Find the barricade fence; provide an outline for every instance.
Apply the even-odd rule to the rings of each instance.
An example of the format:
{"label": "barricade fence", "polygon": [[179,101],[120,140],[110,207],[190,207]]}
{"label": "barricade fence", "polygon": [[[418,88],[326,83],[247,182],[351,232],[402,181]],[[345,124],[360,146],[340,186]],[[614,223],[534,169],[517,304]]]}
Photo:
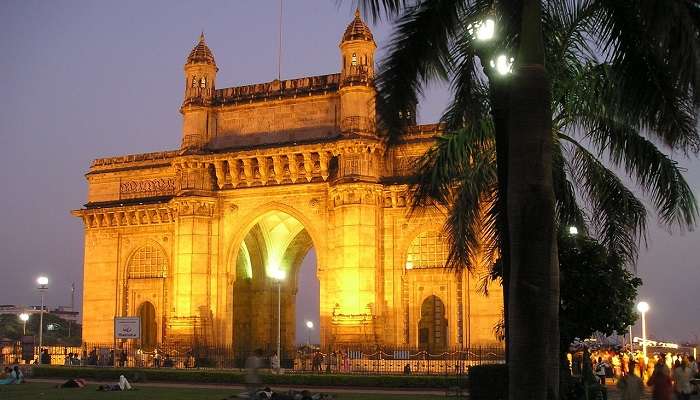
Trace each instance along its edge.
{"label": "barricade fence", "polygon": [[[504,363],[504,349],[500,346],[479,346],[468,348],[450,348],[439,351],[412,347],[348,346],[323,347],[315,346],[300,346],[292,349],[283,349],[280,365],[284,373],[331,373],[376,375],[387,374],[453,375],[465,373],[470,366]],[[244,370],[248,358],[255,354],[261,356],[263,368],[272,368],[272,356],[277,353],[274,346],[251,350],[244,350],[229,346],[216,346],[173,343],[163,343],[149,349],[142,348],[137,341],[126,341],[121,343],[111,344],[86,343],[79,347],[63,346],[44,346],[45,354],[41,355],[43,364],[77,366],[139,368],[224,369]],[[3,348],[1,361],[6,365],[22,361],[22,345],[17,343]],[[41,353],[36,345],[34,362],[38,362]]]}

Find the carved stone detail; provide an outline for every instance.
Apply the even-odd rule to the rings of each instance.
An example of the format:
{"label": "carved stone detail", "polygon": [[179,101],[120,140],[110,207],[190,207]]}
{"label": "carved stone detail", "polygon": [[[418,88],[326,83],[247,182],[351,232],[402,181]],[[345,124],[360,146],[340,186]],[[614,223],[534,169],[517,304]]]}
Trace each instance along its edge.
{"label": "carved stone detail", "polygon": [[152,205],[124,206],[108,208],[90,209],[74,210],[72,214],[82,219],[86,229],[113,228],[132,226],[166,224],[174,222],[178,211],[167,204],[154,204]]}
{"label": "carved stone detail", "polygon": [[120,183],[120,199],[129,199],[153,197],[175,195],[175,178],[155,178],[157,179],[133,180]]}

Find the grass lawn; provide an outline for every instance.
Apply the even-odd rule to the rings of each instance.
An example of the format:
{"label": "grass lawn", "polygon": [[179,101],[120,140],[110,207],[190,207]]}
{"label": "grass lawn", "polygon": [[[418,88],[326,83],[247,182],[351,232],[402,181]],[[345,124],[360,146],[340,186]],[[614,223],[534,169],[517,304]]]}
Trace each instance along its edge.
{"label": "grass lawn", "polygon": [[[30,383],[19,385],[6,385],[0,386],[0,399],[15,400],[135,400],[158,400],[162,399],[183,400],[202,400],[206,399],[221,400],[238,393],[239,391],[231,389],[171,388],[141,386],[137,390],[125,392],[98,392],[96,384],[90,384],[81,389],[56,389],[54,384],[44,383]],[[431,400],[444,399],[444,396],[372,394],[334,394],[335,398],[339,400],[367,400],[380,398],[384,400],[397,400],[401,399],[414,400]]]}

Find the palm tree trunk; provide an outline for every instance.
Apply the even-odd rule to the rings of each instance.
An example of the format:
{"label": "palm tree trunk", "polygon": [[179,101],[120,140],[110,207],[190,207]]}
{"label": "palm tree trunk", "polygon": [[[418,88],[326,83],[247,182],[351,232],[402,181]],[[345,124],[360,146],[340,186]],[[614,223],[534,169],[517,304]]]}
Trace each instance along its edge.
{"label": "palm tree trunk", "polygon": [[539,0],[524,0],[519,48],[511,88],[509,113],[508,214],[511,255],[509,304],[509,399],[545,400],[558,398],[559,345],[558,319],[559,285],[555,221],[555,206],[552,179],[551,100],[550,86],[544,63],[541,20],[541,5]]}
{"label": "palm tree trunk", "polygon": [[508,344],[509,333],[508,320],[508,306],[510,274],[510,251],[508,229],[507,202],[508,156],[508,88],[505,80],[494,79],[490,76],[490,91],[496,143],[497,178],[498,182],[497,204],[498,212],[498,233],[500,244],[501,275],[503,292],[503,307],[505,350],[505,359],[507,364],[509,351]]}

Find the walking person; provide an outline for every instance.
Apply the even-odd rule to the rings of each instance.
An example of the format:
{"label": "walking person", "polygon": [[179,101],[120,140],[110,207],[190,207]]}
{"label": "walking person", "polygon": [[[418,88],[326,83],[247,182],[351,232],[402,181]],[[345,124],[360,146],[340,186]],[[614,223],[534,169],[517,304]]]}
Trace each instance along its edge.
{"label": "walking person", "polygon": [[674,368],[673,373],[674,391],[678,400],[689,400],[692,393],[692,387],[690,382],[693,377],[693,373],[692,369],[688,365],[688,361],[685,359],[683,359],[678,366]]}
{"label": "walking person", "polygon": [[617,387],[620,391],[620,400],[640,400],[644,391],[644,387],[642,379],[634,373],[635,361],[629,361],[629,373],[621,376],[617,383]]}
{"label": "walking person", "polygon": [[270,359],[270,364],[272,374],[276,374],[280,373],[280,361],[279,357],[276,352],[274,352]]}
{"label": "walking person", "polygon": [[598,357],[598,361],[595,368],[595,374],[599,380],[601,385],[605,386],[606,382],[607,369],[611,367],[609,365],[607,362],[603,361],[602,357]]}
{"label": "walking person", "polygon": [[255,397],[261,382],[258,369],[261,367],[261,360],[262,350],[256,349],[254,353],[247,358],[245,363],[246,373],[246,384],[250,399],[254,399]]}
{"label": "walking person", "polygon": [[646,384],[652,388],[652,400],[672,400],[672,381],[670,375],[670,371],[666,365],[664,357],[662,355],[658,360],[650,377]]}

